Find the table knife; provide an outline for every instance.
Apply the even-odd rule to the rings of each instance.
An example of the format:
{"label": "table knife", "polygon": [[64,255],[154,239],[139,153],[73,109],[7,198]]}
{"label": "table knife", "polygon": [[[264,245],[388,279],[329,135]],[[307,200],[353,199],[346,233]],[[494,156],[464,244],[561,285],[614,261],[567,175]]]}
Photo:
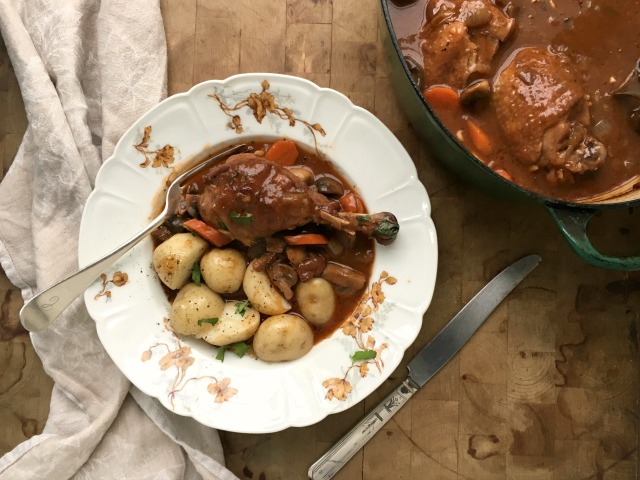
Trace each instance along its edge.
{"label": "table knife", "polygon": [[398,410],[456,354],[502,301],[542,260],[538,255],[529,255],[515,262],[506,268],[495,277],[452,318],[448,323],[408,364],[409,375],[405,381],[317,461],[309,468],[308,477],[314,480],[327,480],[333,477],[389,420]]}

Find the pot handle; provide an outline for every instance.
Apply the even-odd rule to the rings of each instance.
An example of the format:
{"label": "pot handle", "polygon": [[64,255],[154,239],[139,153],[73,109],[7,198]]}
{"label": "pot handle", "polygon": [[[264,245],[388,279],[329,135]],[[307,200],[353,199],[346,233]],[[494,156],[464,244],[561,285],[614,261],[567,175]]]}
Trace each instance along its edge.
{"label": "pot handle", "polygon": [[589,240],[586,230],[588,222],[598,212],[592,209],[578,210],[561,209],[546,205],[552,217],[555,221],[571,247],[580,257],[588,263],[600,267],[615,270],[627,271],[640,270],[640,256],[617,257],[602,254],[595,249]]}

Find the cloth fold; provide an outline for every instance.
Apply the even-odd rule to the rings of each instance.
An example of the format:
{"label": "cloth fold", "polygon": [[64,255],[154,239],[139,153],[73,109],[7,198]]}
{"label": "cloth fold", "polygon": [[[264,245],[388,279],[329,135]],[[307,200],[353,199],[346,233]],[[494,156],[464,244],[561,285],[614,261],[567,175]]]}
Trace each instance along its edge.
{"label": "cloth fold", "polygon": [[[138,117],[166,96],[166,45],[159,0],[0,0],[0,30],[19,82],[29,124],[13,164],[0,184],[0,263],[9,278],[21,291],[25,300],[76,270],[78,233],[83,208],[102,162],[110,156],[119,137]],[[0,458],[0,480],[77,478],[82,479],[237,479],[224,466],[222,449],[217,432],[186,417],[178,417],[130,385],[102,348],[82,299],[78,298],[48,330],[30,336],[45,369],[54,381],[49,418],[43,431]]]}

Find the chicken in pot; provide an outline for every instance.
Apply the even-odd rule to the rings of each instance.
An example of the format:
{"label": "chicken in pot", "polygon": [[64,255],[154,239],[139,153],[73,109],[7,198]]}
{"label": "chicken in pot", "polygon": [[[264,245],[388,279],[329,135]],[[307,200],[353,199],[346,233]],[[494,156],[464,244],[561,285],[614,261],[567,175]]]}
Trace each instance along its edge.
{"label": "chicken in pot", "polygon": [[570,0],[414,0],[389,0],[389,14],[402,52],[425,101],[453,136],[480,161],[506,179],[536,193],[555,199],[573,202],[597,202],[632,193],[640,184],[640,129],[638,125],[640,98],[635,95],[620,95],[619,90],[640,58],[640,44],[637,39],[640,16],[640,1],[592,0],[577,2]]}

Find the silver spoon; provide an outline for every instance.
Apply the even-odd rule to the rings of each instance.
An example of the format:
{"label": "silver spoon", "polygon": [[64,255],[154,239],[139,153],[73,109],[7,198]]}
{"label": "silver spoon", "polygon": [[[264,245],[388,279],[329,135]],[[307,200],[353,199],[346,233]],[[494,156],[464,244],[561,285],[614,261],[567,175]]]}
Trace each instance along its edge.
{"label": "silver spoon", "polygon": [[19,314],[22,325],[29,331],[34,332],[46,329],[62,312],[79,295],[102,273],[134,246],[162,224],[170,214],[175,211],[182,194],[182,185],[184,181],[203,169],[243,148],[247,144],[241,144],[228,149],[219,154],[209,158],[188,170],[176,178],[167,189],[165,206],[162,212],[146,227],[136,235],[114,250],[56,284],[37,294],[25,303]]}
{"label": "silver spoon", "polygon": [[640,99],[640,59],[638,59],[633,70],[621,85],[611,93],[614,95],[623,95],[632,96],[636,98]]}

